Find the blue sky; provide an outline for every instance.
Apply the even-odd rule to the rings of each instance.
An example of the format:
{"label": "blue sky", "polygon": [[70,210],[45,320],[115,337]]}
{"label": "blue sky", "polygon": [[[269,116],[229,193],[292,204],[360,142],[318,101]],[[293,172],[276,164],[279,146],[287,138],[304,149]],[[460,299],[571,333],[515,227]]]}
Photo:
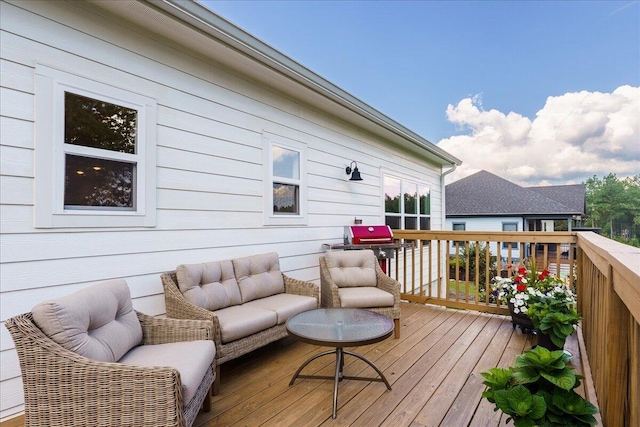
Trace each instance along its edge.
{"label": "blue sky", "polygon": [[[531,185],[581,182],[588,177],[613,172],[626,177],[640,172],[640,2],[618,1],[534,1],[201,1],[210,9],[429,140],[462,159],[464,165],[454,175],[454,179],[485,169],[518,183]],[[552,147],[563,152],[547,172],[541,159]],[[494,159],[496,150],[503,150],[511,160],[501,162]],[[585,165],[567,165],[571,160]]]}

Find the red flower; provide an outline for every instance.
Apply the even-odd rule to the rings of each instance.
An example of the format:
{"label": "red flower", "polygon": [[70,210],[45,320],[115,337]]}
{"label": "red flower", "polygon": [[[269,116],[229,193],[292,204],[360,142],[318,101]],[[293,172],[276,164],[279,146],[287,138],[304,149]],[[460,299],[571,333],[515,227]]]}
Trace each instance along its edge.
{"label": "red flower", "polygon": [[522,277],[520,276],[516,276],[513,278],[514,282],[519,283],[522,279]]}
{"label": "red flower", "polygon": [[518,270],[518,274],[522,274],[522,275],[526,274],[527,271],[525,267],[520,267]]}
{"label": "red flower", "polygon": [[526,289],[526,285],[524,284],[518,284],[516,288],[518,292],[524,292]]}

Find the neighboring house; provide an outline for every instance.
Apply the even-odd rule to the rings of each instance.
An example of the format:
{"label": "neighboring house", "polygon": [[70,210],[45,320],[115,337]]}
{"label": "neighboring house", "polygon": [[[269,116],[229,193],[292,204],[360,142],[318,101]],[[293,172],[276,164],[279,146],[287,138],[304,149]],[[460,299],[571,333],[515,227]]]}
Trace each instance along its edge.
{"label": "neighboring house", "polygon": [[[556,231],[560,229],[571,231],[573,222],[581,223],[586,211],[586,189],[585,184],[536,187],[523,187],[483,170],[446,186],[446,230],[484,231]],[[512,257],[519,259],[522,255],[518,246],[512,245]],[[509,248],[508,243],[502,243],[501,257],[506,257]]]}
{"label": "neighboring house", "polygon": [[[182,263],[196,263],[273,251],[280,255],[282,270],[293,277],[318,282],[322,243],[342,243],[344,226],[359,218],[366,224],[390,223],[399,228],[444,229],[444,172],[461,161],[197,3],[189,0],[55,1],[1,1],[1,181],[0,320],[28,311],[42,300],[66,295],[97,281],[125,277],[131,289],[136,309],[156,316],[165,313],[160,274]],[[2,371],[0,420],[21,412],[23,402],[20,370],[12,341],[5,327],[0,327]],[[344,169],[355,161],[364,181],[350,181]]]}

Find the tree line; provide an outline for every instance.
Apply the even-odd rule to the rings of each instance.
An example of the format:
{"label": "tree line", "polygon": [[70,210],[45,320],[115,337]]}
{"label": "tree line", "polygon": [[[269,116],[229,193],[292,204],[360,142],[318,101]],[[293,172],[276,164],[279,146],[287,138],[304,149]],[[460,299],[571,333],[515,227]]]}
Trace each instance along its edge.
{"label": "tree line", "polygon": [[621,179],[617,177],[615,173],[611,173],[601,179],[594,175],[586,181],[586,196],[587,218],[584,225],[601,229],[601,234],[621,242],[635,246],[640,248],[640,175]]}

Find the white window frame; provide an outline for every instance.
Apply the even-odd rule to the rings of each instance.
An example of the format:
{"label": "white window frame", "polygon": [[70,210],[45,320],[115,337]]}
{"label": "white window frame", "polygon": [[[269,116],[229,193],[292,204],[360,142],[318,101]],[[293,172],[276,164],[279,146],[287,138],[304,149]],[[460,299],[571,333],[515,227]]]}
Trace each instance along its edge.
{"label": "white window frame", "polygon": [[[267,133],[263,133],[263,180],[264,184],[263,203],[263,224],[270,226],[290,226],[307,225],[308,221],[307,206],[307,166],[306,168],[307,149],[306,144],[273,134]],[[298,214],[278,214],[273,212],[273,185],[274,181],[273,168],[273,148],[274,146],[298,152],[300,156],[299,159],[299,179],[291,179],[278,177],[274,180],[280,183],[298,185],[299,187],[299,210]]]}
{"label": "white window frame", "polygon": [[[518,232],[519,227],[517,221],[503,221],[502,224],[502,231],[505,232],[505,231],[512,232]],[[512,250],[519,250],[519,246],[517,242],[511,242],[512,244]],[[510,242],[502,242],[502,249],[508,249],[509,245]],[[505,226],[507,226],[507,225],[511,226],[515,225],[515,230],[505,230]]]}
{"label": "white window frame", "polygon": [[[35,204],[34,227],[39,228],[125,227],[154,227],[156,223],[156,116],[157,104],[154,99],[87,78],[38,64],[36,72]],[[64,209],[65,154],[82,154],[93,157],[132,162],[136,165],[134,210],[121,210],[93,208],[89,209]],[[64,145],[64,92],[69,92],[123,106],[137,110],[136,155],[113,152],[101,156],[100,152],[108,151],[88,147]]]}
{"label": "white window frame", "polygon": [[[431,201],[431,186],[426,182],[415,177],[383,169],[381,171],[381,194],[382,204],[381,208],[382,212],[382,221],[386,224],[386,216],[390,216],[399,217],[402,229],[406,229],[405,219],[407,215],[410,216],[416,216],[418,226],[419,226],[421,218],[429,218],[429,229],[431,229],[432,208]],[[409,182],[418,186],[424,186],[429,188],[429,214],[427,215],[418,213],[416,214],[408,214],[405,212],[404,199],[404,182]],[[400,213],[387,213],[385,203],[385,192],[384,183],[385,177],[388,177],[400,180],[400,201],[401,199]],[[419,206],[419,195],[416,204]]]}
{"label": "white window frame", "polygon": [[[452,222],[452,231],[466,231],[466,222],[456,221],[458,222]],[[452,247],[455,247],[457,242],[457,241],[451,241]],[[464,227],[460,230],[456,230],[455,226],[461,226]],[[461,244],[462,244],[466,243],[463,241],[458,242]]]}

